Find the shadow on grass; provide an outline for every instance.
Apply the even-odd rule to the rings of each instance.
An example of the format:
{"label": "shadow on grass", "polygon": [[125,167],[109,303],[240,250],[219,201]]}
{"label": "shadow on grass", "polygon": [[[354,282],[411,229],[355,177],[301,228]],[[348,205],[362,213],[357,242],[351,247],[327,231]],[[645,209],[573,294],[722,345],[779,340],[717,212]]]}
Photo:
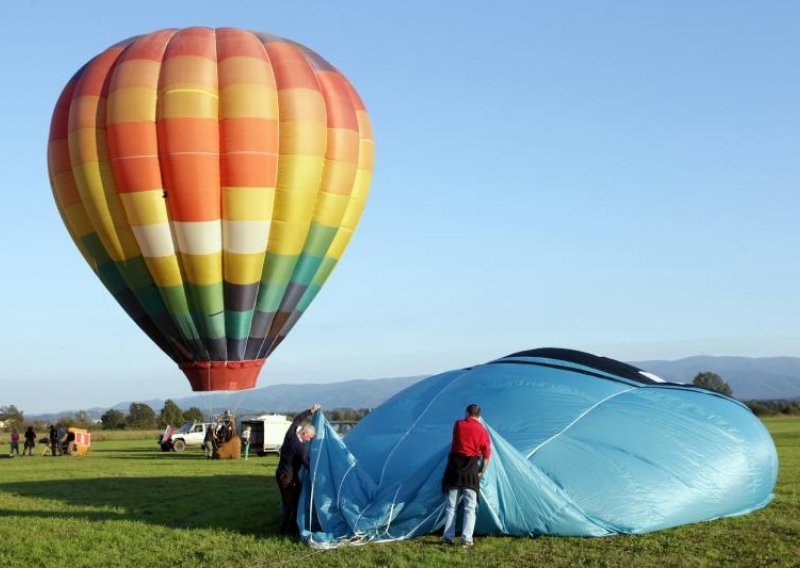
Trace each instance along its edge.
{"label": "shadow on grass", "polygon": [[147,448],[127,448],[123,450],[116,448],[102,448],[96,449],[92,447],[89,454],[102,454],[103,459],[137,459],[160,460],[178,460],[182,459],[197,460],[206,460],[205,456],[202,451],[196,450],[189,450],[182,452],[172,452],[174,451],[163,452],[157,449]]}
{"label": "shadow on grass", "polygon": [[[90,453],[122,453],[126,454],[135,453],[153,453],[157,455],[162,455],[166,456],[171,455],[187,455],[185,454],[179,454],[175,452],[161,452],[156,449],[148,448],[126,448],[122,450],[118,448],[97,448],[93,445],[90,450]],[[203,455],[195,453],[194,455]]]}
{"label": "shadow on grass", "polygon": [[106,459],[143,460],[180,460],[203,461],[207,459],[201,454],[161,454],[150,452],[142,452],[137,454],[135,453],[124,455],[107,455],[102,457]]}
{"label": "shadow on grass", "polygon": [[[0,492],[28,498],[61,501],[65,509],[26,511],[0,509],[0,517],[11,516],[82,518],[92,521],[127,520],[177,528],[226,530],[246,535],[276,536],[280,522],[279,495],[273,478],[251,475],[226,475],[197,477],[125,477],[64,480],[52,480],[45,482],[20,482],[0,483]],[[95,510],[80,510],[88,507]]]}

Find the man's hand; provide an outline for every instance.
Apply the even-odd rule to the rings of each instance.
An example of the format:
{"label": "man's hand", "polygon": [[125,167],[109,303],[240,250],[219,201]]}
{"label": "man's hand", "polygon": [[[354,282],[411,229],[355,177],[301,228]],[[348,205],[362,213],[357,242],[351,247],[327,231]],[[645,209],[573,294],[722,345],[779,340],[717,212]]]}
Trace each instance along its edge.
{"label": "man's hand", "polygon": [[317,412],[321,407],[321,404],[317,403],[315,403],[310,409],[312,413],[312,414]]}

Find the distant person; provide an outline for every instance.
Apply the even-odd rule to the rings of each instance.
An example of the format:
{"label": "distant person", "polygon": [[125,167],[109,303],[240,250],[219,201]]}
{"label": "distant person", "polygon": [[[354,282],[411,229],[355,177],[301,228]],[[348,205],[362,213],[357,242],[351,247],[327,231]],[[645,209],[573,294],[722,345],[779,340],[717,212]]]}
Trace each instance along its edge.
{"label": "distant person", "polygon": [[213,459],[216,442],[215,432],[216,430],[216,424],[209,424],[206,429],[203,446],[206,459]]}
{"label": "distant person", "polygon": [[64,456],[66,453],[64,449],[67,437],[67,429],[59,427],[57,429],[58,444],[59,454]]}
{"label": "distant person", "polygon": [[36,434],[32,426],[29,426],[25,432],[24,437],[25,438],[23,456],[27,455],[32,457],[36,442]]}
{"label": "distant person", "polygon": [[281,534],[294,536],[298,534],[297,519],[297,511],[301,489],[299,478],[301,467],[309,468],[308,446],[310,441],[314,439],[316,432],[314,426],[310,424],[300,425],[321,408],[321,404],[314,404],[312,407],[296,416],[288,429],[281,446],[279,462],[276,471],[276,481],[281,495],[282,505],[282,520],[280,530]]}
{"label": "distant person", "polygon": [[20,456],[19,449],[19,442],[20,436],[18,431],[15,427],[11,432],[10,439],[10,455],[11,457],[15,452],[18,458]]}
{"label": "distant person", "polygon": [[235,428],[233,420],[230,416],[230,411],[226,411],[226,414],[222,421],[218,423],[215,434],[217,445],[221,445],[230,441],[230,440],[235,433]]}
{"label": "distant person", "polygon": [[55,457],[55,456],[59,455],[59,434],[57,430],[54,425],[50,425],[49,430],[49,440],[51,451],[51,455]]}
{"label": "distant person", "polygon": [[241,434],[241,438],[243,446],[244,452],[244,460],[247,461],[249,452],[250,441],[251,433],[251,425],[246,425]]}
{"label": "distant person", "polygon": [[75,448],[74,443],[75,437],[75,433],[68,430],[64,439],[61,443],[61,447],[62,455],[72,455]]}
{"label": "distant person", "polygon": [[491,443],[488,433],[481,420],[481,408],[476,404],[471,404],[467,407],[464,419],[456,421],[454,425],[451,449],[442,482],[442,488],[445,495],[445,526],[442,539],[444,544],[453,544],[455,540],[456,518],[460,499],[463,503],[463,512],[461,542],[463,547],[468,548],[473,546],[473,537],[480,481],[487,468],[491,452]]}

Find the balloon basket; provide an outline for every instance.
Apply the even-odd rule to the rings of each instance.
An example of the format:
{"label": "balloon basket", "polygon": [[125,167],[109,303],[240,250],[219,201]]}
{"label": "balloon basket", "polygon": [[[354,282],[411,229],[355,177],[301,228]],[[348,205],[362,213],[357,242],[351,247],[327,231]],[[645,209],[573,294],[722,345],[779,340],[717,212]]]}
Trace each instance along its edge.
{"label": "balloon basket", "polygon": [[187,377],[194,391],[244,390],[255,387],[260,370],[266,359],[237,361],[197,361],[181,364],[180,368]]}

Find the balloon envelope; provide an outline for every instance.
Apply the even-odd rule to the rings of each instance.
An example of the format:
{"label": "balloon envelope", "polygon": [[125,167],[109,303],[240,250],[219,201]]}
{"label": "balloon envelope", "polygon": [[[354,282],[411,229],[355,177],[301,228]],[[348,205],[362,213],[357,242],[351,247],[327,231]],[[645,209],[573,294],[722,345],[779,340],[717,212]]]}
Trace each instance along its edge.
{"label": "balloon envelope", "polygon": [[373,168],[373,139],[369,119],[360,98],[344,76],[317,54],[300,44],[267,34],[233,29],[192,28],[160,31],[132,38],[110,47],[82,67],[64,88],[53,113],[48,150],[49,171],[55,202],[71,236],[100,280],[143,331],[184,370],[194,390],[242,389],[252,387],[265,360],[297,322],[332,271],[353,234],[366,201]]}
{"label": "balloon envelope", "polygon": [[570,350],[540,349],[516,354],[471,368],[452,371],[428,378],[402,391],[367,415],[343,440],[334,434],[321,415],[317,419],[319,435],[312,445],[310,483],[305,484],[299,523],[306,539],[323,547],[354,539],[379,541],[408,538],[442,529],[444,509],[441,481],[451,442],[453,422],[463,417],[468,404],[479,403],[492,440],[492,456],[482,481],[476,531],[483,534],[600,536],[623,533],[644,533],[690,523],[743,514],[766,505],[772,497],[778,466],[775,445],[760,420],[743,404],[731,398],[691,386],[666,383],[627,364]]}

